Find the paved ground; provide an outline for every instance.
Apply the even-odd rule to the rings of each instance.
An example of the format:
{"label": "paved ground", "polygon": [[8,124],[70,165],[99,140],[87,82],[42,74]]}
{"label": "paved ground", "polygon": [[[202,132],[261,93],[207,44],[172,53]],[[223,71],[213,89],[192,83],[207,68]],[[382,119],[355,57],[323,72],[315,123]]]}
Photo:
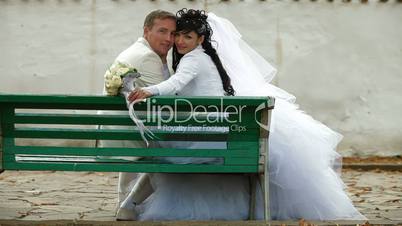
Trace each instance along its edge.
{"label": "paved ground", "polygon": [[[116,200],[117,173],[60,172],[21,172],[7,171],[0,175],[0,220],[58,220],[62,219],[73,220],[81,220],[112,221]],[[362,171],[350,169],[345,169],[342,175],[343,180],[348,187],[348,192],[356,207],[371,221],[385,221],[390,220],[402,222],[402,171],[386,171],[376,170]]]}

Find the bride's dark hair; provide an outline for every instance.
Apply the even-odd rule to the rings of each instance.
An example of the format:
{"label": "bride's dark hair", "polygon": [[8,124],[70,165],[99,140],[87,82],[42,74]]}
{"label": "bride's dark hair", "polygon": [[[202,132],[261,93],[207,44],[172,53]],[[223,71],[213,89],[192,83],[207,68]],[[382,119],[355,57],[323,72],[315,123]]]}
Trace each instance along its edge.
{"label": "bride's dark hair", "polygon": [[[213,47],[211,43],[212,30],[210,26],[207,21],[207,16],[204,10],[196,10],[183,8],[176,13],[177,20],[176,21],[176,32],[182,32],[187,33],[192,31],[196,32],[200,36],[204,35],[204,40],[202,44],[205,53],[210,56],[215,65],[216,66],[222,81],[223,87],[227,95],[234,96],[234,90],[231,84],[230,78],[227,73],[223,66],[219,57],[216,51]],[[176,70],[181,58],[183,57],[183,54],[179,54],[175,45],[174,44],[173,51],[173,68],[175,72]]]}

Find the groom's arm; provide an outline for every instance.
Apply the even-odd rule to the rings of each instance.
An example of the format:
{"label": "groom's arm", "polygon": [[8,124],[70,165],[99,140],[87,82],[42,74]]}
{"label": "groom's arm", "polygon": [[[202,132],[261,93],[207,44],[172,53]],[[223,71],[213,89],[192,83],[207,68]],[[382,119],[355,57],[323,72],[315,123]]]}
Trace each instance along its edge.
{"label": "groom's arm", "polygon": [[164,81],[163,70],[163,65],[161,59],[155,54],[147,54],[147,55],[143,57],[142,61],[139,65],[138,72],[142,75],[136,81],[136,87],[145,87],[158,84]]}

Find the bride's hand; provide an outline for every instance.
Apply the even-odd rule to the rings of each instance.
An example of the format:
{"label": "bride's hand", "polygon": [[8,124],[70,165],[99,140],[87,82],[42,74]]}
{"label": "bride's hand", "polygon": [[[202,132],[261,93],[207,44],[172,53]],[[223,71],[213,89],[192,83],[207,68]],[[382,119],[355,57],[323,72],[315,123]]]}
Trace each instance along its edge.
{"label": "bride's hand", "polygon": [[129,94],[128,99],[130,103],[136,100],[141,99],[146,99],[148,97],[152,96],[152,93],[149,92],[143,89],[139,88],[137,90],[137,88],[135,89]]}

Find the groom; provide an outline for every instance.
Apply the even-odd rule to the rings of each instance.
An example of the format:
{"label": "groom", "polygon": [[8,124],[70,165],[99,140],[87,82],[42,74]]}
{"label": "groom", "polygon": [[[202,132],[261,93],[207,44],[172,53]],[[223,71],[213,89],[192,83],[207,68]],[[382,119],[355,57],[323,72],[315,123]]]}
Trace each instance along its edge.
{"label": "groom", "polygon": [[[170,75],[169,69],[167,63],[167,55],[174,43],[174,34],[176,27],[176,18],[174,14],[161,10],[155,10],[148,14],[145,19],[143,29],[143,37],[141,37],[133,44],[128,48],[118,55],[115,61],[126,63],[137,69],[141,76],[136,81],[135,87],[144,87],[157,84],[167,79]],[[137,176],[137,173],[119,173],[118,198],[118,208],[116,216],[117,220],[136,220],[135,212],[132,209],[133,202],[139,202],[139,200],[128,200],[133,197],[127,197],[130,193],[134,183]],[[114,145],[130,147],[145,147],[144,142],[112,141],[103,141],[100,145],[109,146],[114,146]],[[121,142],[117,145],[115,142]],[[142,189],[148,191],[151,189]],[[147,193],[142,195],[146,197]]]}

